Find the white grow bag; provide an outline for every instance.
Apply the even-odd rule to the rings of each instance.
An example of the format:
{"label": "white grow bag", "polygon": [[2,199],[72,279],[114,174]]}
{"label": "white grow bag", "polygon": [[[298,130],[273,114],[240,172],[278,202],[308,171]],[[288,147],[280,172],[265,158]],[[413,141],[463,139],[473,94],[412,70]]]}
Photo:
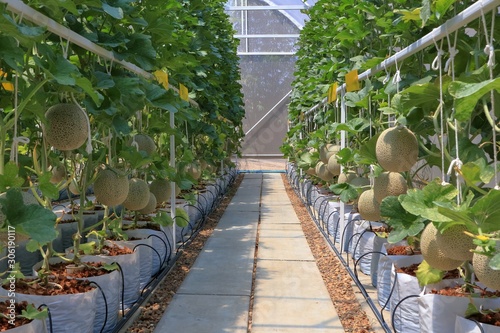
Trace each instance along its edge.
{"label": "white grow bag", "polygon": [[15,328],[9,329],[5,331],[2,332],[6,333],[46,333],[47,331],[46,324],[45,326],[45,321],[41,320],[34,320],[29,323],[25,325]]}
{"label": "white grow bag", "polygon": [[465,313],[469,303],[471,301],[478,307],[482,305],[486,308],[492,309],[496,309],[500,307],[500,298],[487,298],[444,296],[425,293],[432,288],[442,288],[446,286],[452,286],[456,282],[447,280],[443,280],[438,284],[425,287],[418,299],[420,323],[422,333],[426,332],[455,333],[455,326],[456,316],[461,316]]}
{"label": "white grow bag", "polygon": [[457,315],[455,322],[455,333],[483,333],[481,332],[488,333],[500,333],[500,327],[482,323],[477,323],[473,321]]}

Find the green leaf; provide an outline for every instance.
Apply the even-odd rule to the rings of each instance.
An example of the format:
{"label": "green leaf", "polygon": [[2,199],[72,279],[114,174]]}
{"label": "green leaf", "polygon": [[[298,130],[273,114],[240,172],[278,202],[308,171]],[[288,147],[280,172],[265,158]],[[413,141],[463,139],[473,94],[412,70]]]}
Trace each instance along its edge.
{"label": "green leaf", "polygon": [[457,0],[435,0],[435,14],[437,19],[441,19],[446,13],[448,10]]}
{"label": "green leaf", "polygon": [[57,186],[51,183],[50,178],[51,180],[52,173],[50,172],[46,172],[38,177],[38,187],[44,196],[45,196],[51,199],[55,200],[59,198],[59,190]]}
{"label": "green leaf", "polygon": [[98,89],[107,89],[111,88],[115,86],[115,82],[113,80],[112,76],[106,73],[98,71],[94,72],[95,77],[97,82],[96,81],[95,88]]}
{"label": "green leaf", "polygon": [[495,172],[494,168],[492,166],[488,165],[485,159],[480,159],[475,162],[469,162],[463,165],[461,168],[462,175],[464,179],[469,185],[476,184],[481,182],[486,184],[489,183],[494,176]]}
{"label": "green leaf", "polygon": [[401,105],[405,110],[409,110],[414,107],[424,107],[428,109],[435,109],[439,106],[440,91],[438,87],[432,83],[426,83],[424,84],[419,84],[413,85],[407,88],[400,93],[401,97]]}
{"label": "green leaf", "polygon": [[176,212],[175,221],[177,226],[182,227],[186,227],[189,223],[190,220],[188,215],[186,211],[182,208],[178,207],[175,211]]}
{"label": "green leaf", "polygon": [[439,213],[438,208],[435,204],[435,202],[446,202],[451,200],[458,194],[457,190],[454,186],[449,184],[445,185],[440,184],[438,181],[431,182],[421,190],[413,189],[408,190],[407,194],[401,203],[405,210],[414,215],[419,216],[434,222],[442,222],[449,221],[449,218]]}
{"label": "green leaf", "polygon": [[480,313],[479,311],[473,302],[469,302],[466,310],[464,314],[465,318],[468,318],[472,316]]}
{"label": "green leaf", "polygon": [[399,10],[394,10],[394,13],[402,15],[402,19],[404,22],[408,22],[415,21],[420,22],[421,20],[420,16],[421,8],[416,8],[412,10],[403,10],[405,9]]}
{"label": "green leaf", "polygon": [[103,3],[102,5],[102,9],[108,14],[114,18],[120,20],[124,18],[124,16],[123,9],[118,7],[113,7],[107,4],[108,3]]}
{"label": "green leaf", "polygon": [[489,264],[490,267],[495,270],[500,270],[500,253],[495,255],[494,255],[490,261]]}
{"label": "green leaf", "polygon": [[435,283],[441,281],[444,275],[444,272],[440,270],[433,268],[424,260],[419,266],[418,271],[417,269],[416,275],[420,285],[422,286]]}
{"label": "green leaf", "polygon": [[395,229],[391,230],[387,239],[388,242],[392,244],[397,243],[407,238],[408,234],[407,230],[403,228],[397,228],[399,229]]}
{"label": "green leaf", "polygon": [[22,310],[20,317],[26,318],[31,320],[40,319],[40,320],[44,319],[48,317],[48,312],[46,307],[41,310],[36,309],[33,304],[28,304],[25,310]]}
{"label": "green leaf", "polygon": [[452,82],[449,86],[449,93],[456,99],[455,104],[456,119],[460,121],[466,121],[470,120],[472,113],[480,98],[482,97],[493,89],[500,93],[500,77],[492,80],[488,80],[478,83],[468,83],[457,81]]}
{"label": "green leaf", "polygon": [[57,238],[57,232],[55,228],[55,224],[57,216],[51,211],[38,205],[29,205],[24,208],[22,214],[16,218],[18,218],[18,224],[26,234],[27,234],[34,240],[42,244],[46,244]]}
{"label": "green leaf", "polygon": [[88,255],[92,255],[95,253],[96,247],[96,242],[94,241],[90,241],[92,242],[88,242],[80,244],[80,250],[83,251],[84,254]]}
{"label": "green leaf", "polygon": [[75,79],[75,84],[83,90],[93,101],[97,107],[99,107],[104,99],[104,97],[96,91],[92,85],[91,81],[84,77],[78,77],[76,78]]}
{"label": "green leaf", "polygon": [[24,183],[24,179],[18,176],[19,174],[19,169],[17,165],[13,162],[7,162],[4,167],[4,173],[0,175],[0,192],[5,192],[9,188],[17,188],[21,187]]}
{"label": "green leaf", "polygon": [[422,21],[422,27],[424,27],[431,16],[431,1],[429,0],[423,0],[423,6],[421,9],[420,13],[420,17]]}
{"label": "green leaf", "polygon": [[335,194],[339,195],[342,202],[347,203],[358,198],[359,194],[357,189],[349,184],[347,183],[342,183],[340,184],[334,184],[330,186],[330,190]]}
{"label": "green leaf", "polygon": [[173,224],[173,220],[169,213],[164,211],[159,211],[155,217],[152,217],[152,220],[160,225],[165,227],[174,225]]}
{"label": "green leaf", "polygon": [[489,233],[500,230],[500,223],[497,221],[500,221],[500,190],[491,190],[488,193],[477,201],[470,210],[478,227],[485,233]]}

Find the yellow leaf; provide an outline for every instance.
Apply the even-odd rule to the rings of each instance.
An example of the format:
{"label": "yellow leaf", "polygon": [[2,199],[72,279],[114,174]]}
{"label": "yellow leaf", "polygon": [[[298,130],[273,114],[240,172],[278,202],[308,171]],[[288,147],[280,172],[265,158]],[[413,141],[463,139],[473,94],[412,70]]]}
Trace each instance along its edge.
{"label": "yellow leaf", "polygon": [[189,101],[189,93],[187,87],[186,87],[182,84],[179,85],[179,90],[180,98],[185,101]]}
{"label": "yellow leaf", "polygon": [[168,73],[161,70],[158,70],[154,72],[154,76],[155,76],[158,82],[162,84],[164,88],[168,90],[169,88],[169,80]]}

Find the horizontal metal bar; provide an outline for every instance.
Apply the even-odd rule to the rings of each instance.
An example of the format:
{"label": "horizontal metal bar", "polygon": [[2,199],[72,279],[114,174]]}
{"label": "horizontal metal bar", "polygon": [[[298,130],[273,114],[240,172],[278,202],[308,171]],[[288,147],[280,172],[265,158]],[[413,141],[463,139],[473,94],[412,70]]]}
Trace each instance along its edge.
{"label": "horizontal metal bar", "polygon": [[[41,13],[30,7],[19,0],[0,0],[0,3],[4,3],[7,4],[7,10],[20,15],[25,19],[30,21],[38,26],[47,28],[47,30],[65,39],[69,42],[78,45],[86,50],[115,63],[119,64],[124,68],[138,75],[150,80],[155,80],[155,76],[132,63],[116,58],[112,52],[92,42],[86,38],[67,28]],[[190,99],[189,102],[198,107],[198,103]],[[172,86],[168,88],[180,93],[178,89]]]}
{"label": "horizontal metal bar", "polygon": [[258,154],[243,154],[240,156],[245,157],[282,157],[285,155],[283,154],[278,153],[272,154],[260,154],[256,153]]}
{"label": "horizontal metal bar", "polygon": [[304,5],[270,5],[268,6],[229,6],[224,9],[227,11],[241,11],[260,10],[301,10],[310,8]]}
{"label": "horizontal metal bar", "polygon": [[290,55],[294,55],[297,53],[295,52],[238,52],[237,55],[242,56],[269,55],[277,56]]}
{"label": "horizontal metal bar", "polygon": [[[434,29],[429,33],[420,39],[403,49],[373,68],[363,72],[358,77],[360,82],[394,65],[434,44],[435,41],[438,41],[466,25],[479,17],[483,14],[493,10],[498,6],[500,6],[500,0],[482,0],[473,4],[457,15],[450,19],[440,26]],[[317,110],[320,106],[326,103],[328,99],[324,98],[321,102],[314,106],[305,113],[305,116]],[[340,93],[345,87],[345,83],[337,89],[337,93]]]}
{"label": "horizontal metal bar", "polygon": [[237,34],[233,36],[236,38],[297,38],[301,35],[299,34],[251,34],[247,35],[243,34]]}

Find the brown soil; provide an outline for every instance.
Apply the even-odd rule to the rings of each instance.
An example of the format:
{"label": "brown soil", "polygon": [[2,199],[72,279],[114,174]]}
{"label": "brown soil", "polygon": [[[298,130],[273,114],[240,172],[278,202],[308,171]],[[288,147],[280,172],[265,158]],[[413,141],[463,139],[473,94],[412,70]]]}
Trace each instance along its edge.
{"label": "brown soil", "polygon": [[398,246],[394,246],[387,249],[387,254],[390,255],[413,255],[418,253],[420,252],[415,252],[411,246],[403,245],[396,245]]}
{"label": "brown soil", "polygon": [[[15,313],[16,317],[14,320],[14,325],[10,325],[8,317],[0,316],[0,332],[7,331],[7,330],[27,324],[31,322],[31,320],[17,316],[21,315],[23,310],[27,308],[28,303],[24,300],[23,302],[15,303]],[[11,306],[11,303],[7,301],[3,302],[0,302],[0,313],[6,316],[8,316],[10,312],[9,306]]]}
{"label": "brown soil", "polygon": [[470,316],[468,319],[472,319],[477,321],[483,323],[495,326],[500,326],[500,312],[495,312],[493,313],[481,314],[481,313]]}
{"label": "brown soil", "polygon": [[146,223],[144,224],[140,224],[136,225],[133,227],[130,225],[124,225],[124,226],[123,230],[127,230],[144,229],[149,229],[157,231],[161,231],[160,225],[153,223]]}
{"label": "brown soil", "polygon": [[[397,267],[396,269],[397,273],[402,273],[410,275],[414,277],[416,277],[416,273],[420,264],[416,263],[409,266],[403,267]],[[460,273],[458,269],[453,269],[455,270],[448,271],[444,273],[443,279],[453,279],[458,278],[460,277]]]}
{"label": "brown soil", "polygon": [[[451,287],[446,287],[438,290],[433,288],[429,293],[434,294],[448,296],[467,297],[472,296],[470,292],[466,290],[463,285],[459,285]],[[500,291],[490,291],[478,288],[474,288],[474,297],[500,297]]]}
{"label": "brown soil", "polygon": [[106,256],[114,256],[128,254],[132,254],[133,252],[133,250],[129,248],[125,247],[111,246],[104,245],[102,249],[106,251]]}
{"label": "brown soil", "polygon": [[[78,278],[84,278],[96,276],[102,276],[110,272],[106,270],[101,266],[103,266],[103,262],[84,262],[85,269],[77,271],[71,274],[71,277]],[[73,264],[64,262],[63,263],[51,264],[50,267],[50,272],[57,277],[66,276],[66,270],[67,266]]]}
{"label": "brown soil", "polygon": [[[43,285],[39,280],[27,279],[28,278],[16,280],[16,293],[23,294],[47,296],[52,295],[62,295],[82,293],[96,288],[87,280],[68,279],[64,277],[49,277],[49,285]],[[7,285],[4,285],[5,290],[9,288]]]}

